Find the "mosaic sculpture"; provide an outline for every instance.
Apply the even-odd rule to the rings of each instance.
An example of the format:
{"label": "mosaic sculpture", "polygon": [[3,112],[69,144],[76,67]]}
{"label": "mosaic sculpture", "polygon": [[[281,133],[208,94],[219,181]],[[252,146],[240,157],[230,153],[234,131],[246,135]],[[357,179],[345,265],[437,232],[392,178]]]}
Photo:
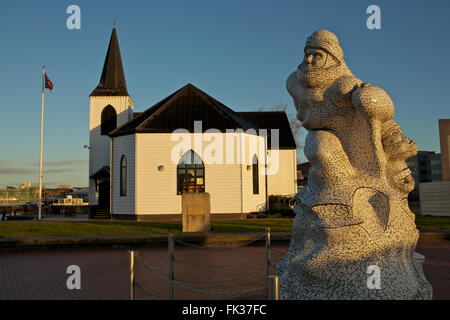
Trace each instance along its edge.
{"label": "mosaic sculpture", "polygon": [[382,89],[364,82],[353,76],[343,59],[343,51],[335,34],[325,30],[317,30],[306,40],[304,60],[287,80],[287,88],[297,110],[297,117],[308,131],[305,143],[304,152],[311,164],[307,186],[297,194],[291,243],[288,252],[277,265],[277,274],[280,278],[280,298],[285,299],[432,299],[432,287],[424,276],[422,269],[424,257],[414,251],[420,234],[415,225],[415,216],[408,208],[407,195],[414,187],[414,181],[406,164],[405,160],[417,153],[417,145],[406,137],[393,119],[394,105],[388,94]]}

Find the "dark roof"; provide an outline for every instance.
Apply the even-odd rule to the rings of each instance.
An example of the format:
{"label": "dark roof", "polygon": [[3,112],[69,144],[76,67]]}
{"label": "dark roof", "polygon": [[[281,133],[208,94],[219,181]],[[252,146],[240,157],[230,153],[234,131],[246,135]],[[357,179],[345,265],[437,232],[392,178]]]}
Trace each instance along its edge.
{"label": "dark roof", "polygon": [[92,175],[91,174],[90,179],[97,179],[108,178],[109,180],[110,174],[110,167],[108,166],[103,166],[102,168]]}
{"label": "dark roof", "polygon": [[295,149],[297,148],[294,136],[293,136],[289,121],[285,112],[283,111],[271,111],[267,112],[263,111],[264,112],[238,112],[237,114],[244,119],[250,123],[254,126],[261,129],[267,129],[269,134],[268,141],[268,149],[271,149],[271,144],[270,129],[279,129],[279,149]]}
{"label": "dark roof", "polygon": [[194,133],[194,121],[202,121],[202,126],[203,132],[211,128],[214,128],[224,132],[228,129],[241,129],[245,130],[255,127],[242,118],[235,112],[220,102],[205,93],[191,84],[188,84],[145,111],[139,114],[131,120],[108,134],[112,137],[137,133],[170,133],[177,129],[182,128]]}
{"label": "dark roof", "polygon": [[101,76],[100,81],[96,89],[92,92],[90,96],[128,96],[128,95],[124,73],[119,46],[116,29],[114,27],[113,29],[111,37]]}

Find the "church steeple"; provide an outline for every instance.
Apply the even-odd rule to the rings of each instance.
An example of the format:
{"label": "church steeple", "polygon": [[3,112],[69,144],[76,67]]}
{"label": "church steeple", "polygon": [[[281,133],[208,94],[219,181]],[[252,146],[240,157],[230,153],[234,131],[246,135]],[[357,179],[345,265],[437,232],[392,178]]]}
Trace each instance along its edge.
{"label": "church steeple", "polygon": [[102,73],[99,84],[90,96],[129,96],[127,90],[124,72],[121,57],[116,29],[114,26],[111,36],[107,54],[105,60]]}

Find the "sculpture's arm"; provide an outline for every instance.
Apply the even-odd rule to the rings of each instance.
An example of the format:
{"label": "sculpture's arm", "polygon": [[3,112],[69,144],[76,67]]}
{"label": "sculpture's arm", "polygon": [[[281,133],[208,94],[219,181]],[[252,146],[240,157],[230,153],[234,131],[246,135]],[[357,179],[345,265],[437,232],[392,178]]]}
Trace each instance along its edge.
{"label": "sculpture's arm", "polygon": [[337,106],[343,108],[347,108],[352,106],[352,93],[364,83],[361,80],[353,76],[342,76],[334,81],[332,85],[325,91],[324,96],[325,98],[330,100]]}
{"label": "sculpture's arm", "polygon": [[287,90],[292,97],[294,97],[295,91],[295,87],[298,86],[297,76],[297,72],[294,72],[290,74],[286,81],[286,86]]}
{"label": "sculpture's arm", "polygon": [[344,76],[335,80],[333,84],[326,90],[324,96],[330,100],[336,105],[343,108],[352,106],[357,109],[365,113],[369,118],[373,120],[375,119],[381,121],[382,123],[391,119],[394,114],[394,106],[392,101],[388,94],[381,88],[370,85],[353,76]]}
{"label": "sculpture's arm", "polygon": [[300,98],[299,100],[300,92],[300,86],[298,82],[297,76],[297,72],[292,72],[286,81],[286,87],[288,92],[291,96],[293,99],[294,105],[298,113],[300,111],[301,107]]}
{"label": "sculpture's arm", "polygon": [[352,94],[352,104],[358,109],[362,111],[367,114],[370,119],[374,120],[378,120],[383,123],[393,118],[394,114],[394,105],[389,95],[381,88],[375,86],[365,85],[354,90]]}

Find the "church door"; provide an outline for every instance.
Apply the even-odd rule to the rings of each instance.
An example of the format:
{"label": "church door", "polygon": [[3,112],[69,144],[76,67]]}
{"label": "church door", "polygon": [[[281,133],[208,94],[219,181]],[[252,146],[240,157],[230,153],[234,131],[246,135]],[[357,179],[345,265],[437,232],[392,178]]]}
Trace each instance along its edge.
{"label": "church door", "polygon": [[110,206],[110,183],[109,179],[106,179],[99,183],[99,198],[98,203],[100,211],[101,209],[108,210],[109,212]]}

